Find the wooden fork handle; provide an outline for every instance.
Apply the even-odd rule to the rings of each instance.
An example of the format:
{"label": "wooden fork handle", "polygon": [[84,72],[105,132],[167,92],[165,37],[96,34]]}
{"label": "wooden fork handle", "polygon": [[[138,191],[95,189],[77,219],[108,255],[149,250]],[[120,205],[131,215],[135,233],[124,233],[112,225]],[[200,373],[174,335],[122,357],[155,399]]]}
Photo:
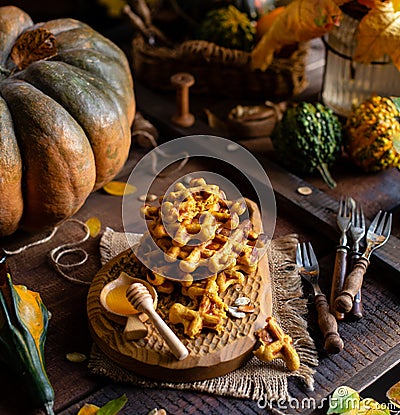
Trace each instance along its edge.
{"label": "wooden fork handle", "polygon": [[347,257],[348,247],[344,246],[338,246],[336,250],[336,254],[333,274],[332,279],[331,291],[330,298],[330,308],[332,313],[338,321],[344,319],[344,312],[338,312],[335,308],[335,301],[337,297],[342,291],[345,279],[347,266]]}
{"label": "wooden fork handle", "polygon": [[335,303],[335,308],[338,312],[345,313],[350,311],[353,305],[354,298],[361,288],[362,286],[364,275],[369,265],[369,260],[362,257],[357,262],[354,267],[352,271],[347,277],[344,284],[343,289],[340,295],[336,298]]}
{"label": "wooden fork handle", "polygon": [[[363,316],[362,294],[362,290],[360,287],[360,289],[355,296],[353,302],[352,308],[349,313],[349,316],[354,319],[361,319]],[[356,263],[361,256],[360,252],[353,251],[351,254],[350,269],[352,270],[354,267]]]}
{"label": "wooden fork handle", "polygon": [[326,297],[323,293],[315,297],[315,302],[318,315],[318,324],[323,335],[325,340],[324,345],[324,349],[327,353],[332,354],[336,354],[340,352],[343,348],[344,344],[338,332],[338,327],[336,319],[334,315],[330,311],[328,302]]}

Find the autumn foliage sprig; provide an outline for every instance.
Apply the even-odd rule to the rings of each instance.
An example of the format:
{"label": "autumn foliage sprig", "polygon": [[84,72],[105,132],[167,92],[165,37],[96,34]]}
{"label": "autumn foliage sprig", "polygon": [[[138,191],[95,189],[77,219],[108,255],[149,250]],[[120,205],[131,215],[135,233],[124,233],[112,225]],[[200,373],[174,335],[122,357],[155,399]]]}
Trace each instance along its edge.
{"label": "autumn foliage sprig", "polygon": [[[350,0],[293,0],[274,21],[269,29],[263,36],[252,51],[252,69],[266,70],[272,62],[275,52],[279,51],[283,46],[299,42],[305,42],[315,38],[321,37],[340,24],[342,16],[341,6]],[[356,39],[357,45],[353,57],[354,61],[366,64],[379,59],[386,55],[390,57],[394,65],[400,70],[400,0],[358,0],[360,4],[367,6],[370,11],[361,19],[357,29]]]}

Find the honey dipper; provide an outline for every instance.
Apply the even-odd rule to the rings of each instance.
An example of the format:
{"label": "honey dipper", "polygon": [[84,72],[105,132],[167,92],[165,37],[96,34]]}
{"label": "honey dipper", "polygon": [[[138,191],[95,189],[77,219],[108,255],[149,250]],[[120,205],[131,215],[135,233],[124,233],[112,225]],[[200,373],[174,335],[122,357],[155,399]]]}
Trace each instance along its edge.
{"label": "honey dipper", "polygon": [[155,326],[170,348],[175,357],[179,360],[185,359],[189,353],[187,349],[175,334],[162,319],[155,310],[153,304],[153,300],[147,288],[142,283],[132,283],[126,291],[126,297],[135,309],[148,315]]}

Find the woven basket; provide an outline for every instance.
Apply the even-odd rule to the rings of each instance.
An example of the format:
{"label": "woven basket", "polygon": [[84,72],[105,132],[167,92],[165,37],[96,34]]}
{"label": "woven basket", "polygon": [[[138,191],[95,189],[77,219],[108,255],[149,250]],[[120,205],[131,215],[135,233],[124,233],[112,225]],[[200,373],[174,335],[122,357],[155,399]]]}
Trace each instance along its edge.
{"label": "woven basket", "polygon": [[169,77],[178,72],[187,72],[193,75],[196,83],[191,87],[191,92],[205,94],[210,94],[236,98],[259,98],[273,100],[282,100],[287,99],[302,92],[307,85],[305,70],[305,64],[308,46],[305,42],[284,49],[265,72],[251,69],[250,64],[251,57],[250,53],[221,47],[213,43],[200,40],[192,40],[186,41],[174,48],[150,46],[140,35],[132,40],[132,47],[133,67],[136,78],[152,89],[168,91],[172,89]]}

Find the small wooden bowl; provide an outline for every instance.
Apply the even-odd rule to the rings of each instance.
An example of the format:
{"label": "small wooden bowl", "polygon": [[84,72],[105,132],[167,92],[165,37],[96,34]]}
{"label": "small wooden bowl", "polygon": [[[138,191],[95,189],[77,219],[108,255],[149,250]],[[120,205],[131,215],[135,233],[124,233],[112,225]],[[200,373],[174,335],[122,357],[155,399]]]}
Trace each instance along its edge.
{"label": "small wooden bowl", "polygon": [[[100,293],[100,304],[111,320],[121,325],[125,325],[124,334],[124,338],[127,340],[137,340],[146,336],[147,334],[147,328],[143,323],[147,320],[147,316],[145,314],[135,310],[123,293],[132,283],[141,283],[148,289],[153,299],[154,308],[156,309],[158,300],[156,291],[153,286],[146,281],[141,279],[131,277],[126,272],[121,272],[118,278],[111,281],[104,286]],[[117,294],[121,296],[121,302],[123,303],[125,310],[119,310],[115,307],[111,306],[107,299],[111,292],[119,288],[120,286],[123,290]],[[125,311],[130,309],[131,307],[131,311]],[[123,287],[126,287],[124,291]]]}

